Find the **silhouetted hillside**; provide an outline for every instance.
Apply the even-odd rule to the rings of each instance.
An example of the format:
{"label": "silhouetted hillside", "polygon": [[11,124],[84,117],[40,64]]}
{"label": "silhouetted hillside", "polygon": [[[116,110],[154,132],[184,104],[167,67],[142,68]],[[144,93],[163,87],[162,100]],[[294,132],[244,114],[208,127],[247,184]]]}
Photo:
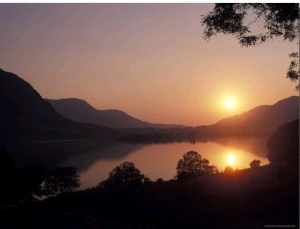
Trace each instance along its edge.
{"label": "silhouetted hillside", "polygon": [[13,73],[6,72],[0,69],[0,102],[1,112],[0,117],[1,133],[0,146],[4,147],[9,142],[14,142],[18,140],[57,139],[68,139],[94,137],[100,137],[102,138],[111,137],[117,132],[108,128],[89,124],[77,123],[68,119],[57,113],[49,103],[42,99],[38,92],[28,83]]}
{"label": "silhouetted hillside", "polygon": [[271,136],[268,143],[268,157],[271,162],[277,162],[281,163],[285,161],[293,160],[299,158],[299,119],[292,122],[283,125],[278,128]]}
{"label": "silhouetted hillside", "polygon": [[118,128],[132,128],[147,127],[151,127],[151,124],[134,118],[128,115],[124,112],[117,110],[98,110],[94,108],[84,100],[73,98],[63,99],[56,100],[46,99],[54,108],[58,112],[64,116],[70,119],[75,121],[82,122],[91,123],[103,126]]}
{"label": "silhouetted hillside", "polygon": [[224,119],[220,121],[215,124],[208,126],[203,126],[197,127],[198,134],[209,134],[214,136],[227,135],[236,135],[243,134],[241,135],[258,134],[270,134],[276,130],[280,126],[288,122],[290,122],[298,118],[299,118],[299,96],[293,96],[288,98],[281,100],[273,105],[265,105],[254,108],[249,111],[242,114]]}
{"label": "silhouetted hillside", "polygon": [[163,130],[153,129],[146,129],[142,131],[133,131],[128,135],[121,139],[127,142],[142,143],[156,143],[179,142],[187,141],[193,143],[197,141],[209,140],[221,143],[222,141],[221,137],[245,137],[252,136],[256,137],[260,136],[264,137],[268,137],[281,125],[299,118],[299,96],[293,96],[279,101],[273,105],[267,105],[259,106],[239,115],[238,115],[224,119],[212,125],[209,125],[194,127],[176,128]]}
{"label": "silhouetted hillside", "polygon": [[70,119],[75,121],[95,124],[97,125],[109,127],[114,128],[166,128],[177,127],[180,125],[173,125],[153,124],[137,119],[129,115],[122,111],[113,109],[105,110],[98,110],[93,107],[85,101],[80,99],[72,98],[65,99],[61,99],[57,100],[49,99],[44,99],[52,105],[57,112]]}
{"label": "silhouetted hillside", "polygon": [[299,164],[297,160],[281,166],[271,164],[253,169],[248,169],[227,173],[204,176],[197,176],[191,179],[150,182],[122,187],[107,187],[100,186],[82,191],[62,194],[42,201],[24,204],[12,208],[0,209],[0,228],[120,228],[162,228],[175,229],[188,228],[193,229],[204,228],[239,229],[262,228],[266,225],[281,225],[299,228]]}

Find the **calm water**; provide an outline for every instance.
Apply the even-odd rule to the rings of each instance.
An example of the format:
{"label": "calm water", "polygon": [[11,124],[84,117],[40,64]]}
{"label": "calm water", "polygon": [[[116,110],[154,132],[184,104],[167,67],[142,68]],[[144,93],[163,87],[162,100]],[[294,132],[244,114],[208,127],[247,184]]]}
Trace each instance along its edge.
{"label": "calm water", "polygon": [[228,155],[232,154],[234,158],[234,162],[231,166],[238,169],[249,168],[249,163],[254,159],[258,159],[262,161],[261,165],[268,164],[266,143],[267,139],[227,139],[218,139],[217,142],[199,142],[195,144],[187,143],[152,144],[148,145],[140,144],[131,144],[119,143],[105,147],[106,148],[84,153],[67,159],[60,164],[63,166],[75,166],[81,178],[81,189],[97,186],[99,183],[107,178],[110,171],[117,166],[126,161],[130,161],[134,163],[138,169],[152,180],[160,178],[167,180],[174,178],[176,174],[176,166],[179,159],[181,159],[183,154],[191,150],[196,151],[204,158],[208,159],[211,165],[216,165],[221,171],[229,164],[228,159]]}

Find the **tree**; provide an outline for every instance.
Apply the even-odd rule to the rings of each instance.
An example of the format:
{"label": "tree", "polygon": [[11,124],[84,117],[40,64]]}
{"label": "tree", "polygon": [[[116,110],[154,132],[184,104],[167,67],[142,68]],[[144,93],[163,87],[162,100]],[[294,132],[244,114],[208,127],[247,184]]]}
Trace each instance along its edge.
{"label": "tree", "polygon": [[226,174],[232,174],[234,171],[234,169],[230,166],[226,166],[224,172]]}
{"label": "tree", "polygon": [[77,190],[80,186],[80,181],[79,176],[76,171],[76,168],[72,167],[56,167],[56,168],[48,170],[48,172],[46,173],[42,187],[42,191],[41,193],[46,196],[51,196],[60,193],[69,192]]}
{"label": "tree", "polygon": [[162,183],[163,182],[163,178],[159,178],[155,181],[158,183]]}
{"label": "tree", "polygon": [[44,175],[46,170],[46,167],[41,165],[28,165],[18,170],[17,169],[16,175],[14,181],[14,191],[16,198],[20,201],[34,201],[35,199],[36,198],[32,195],[38,195],[39,197],[42,190],[42,184],[44,179]]}
{"label": "tree", "polygon": [[0,204],[3,202],[10,202],[15,200],[15,192],[14,194],[15,186],[15,170],[16,170],[15,166],[15,162],[12,156],[7,153],[6,149],[0,148],[0,181],[2,185],[1,184],[0,193]]}
{"label": "tree", "polygon": [[207,166],[207,170],[206,168],[207,174],[211,175],[220,173],[219,172],[219,171],[217,167],[212,165]]}
{"label": "tree", "polygon": [[6,149],[0,148],[0,176],[3,176],[1,175],[7,176],[6,172],[7,173],[11,171],[15,164],[14,158],[10,155],[7,153]]}
{"label": "tree", "polygon": [[179,160],[176,168],[177,172],[177,178],[180,179],[185,179],[192,176],[202,174],[213,174],[217,172],[216,167],[212,166],[209,166],[209,161],[201,156],[198,152],[194,151],[189,151],[183,155],[183,159]]}
{"label": "tree", "polygon": [[251,161],[250,166],[252,168],[258,168],[260,165],[261,161],[259,160],[253,159],[255,160]]}
{"label": "tree", "polygon": [[126,161],[115,168],[109,173],[109,178],[99,184],[99,186],[110,188],[128,187],[129,186],[139,185],[145,183],[150,182],[150,179],[143,174],[142,174],[140,170],[135,167],[134,163]]}
{"label": "tree", "polygon": [[[283,37],[284,40],[293,41],[299,36],[299,3],[227,3],[216,3],[214,9],[202,18],[201,23],[205,27],[203,35],[204,35],[204,39],[208,39],[219,33],[234,35],[242,46],[253,46],[267,41],[275,37]],[[299,53],[292,53],[289,57],[294,58],[291,63],[287,72],[287,76],[290,80],[295,81],[299,80]],[[256,33],[257,27],[262,24],[264,29],[259,29]],[[251,17],[254,17],[252,21],[248,22]],[[299,90],[299,85],[295,87]]]}

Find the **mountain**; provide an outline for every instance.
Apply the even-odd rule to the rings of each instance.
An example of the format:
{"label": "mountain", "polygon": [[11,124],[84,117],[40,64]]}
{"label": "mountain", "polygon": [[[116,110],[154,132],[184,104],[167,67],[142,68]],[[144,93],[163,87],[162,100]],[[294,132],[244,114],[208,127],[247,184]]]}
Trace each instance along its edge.
{"label": "mountain", "polygon": [[224,135],[236,135],[243,134],[241,135],[258,134],[265,134],[269,135],[273,132],[280,126],[284,124],[292,121],[299,118],[299,96],[293,96],[288,98],[281,100],[276,103],[272,105],[265,105],[259,106],[244,113],[224,119],[212,125],[208,126],[201,126],[196,128],[199,135],[200,134],[208,133],[211,135],[217,136]]}
{"label": "mountain", "polygon": [[50,99],[44,99],[52,105],[57,112],[66,117],[70,119],[75,121],[80,122],[90,123],[102,126],[113,128],[168,128],[179,127],[179,125],[173,125],[153,124],[137,119],[129,115],[122,111],[113,109],[105,110],[98,110],[93,107],[85,101],[80,99],[74,98],[69,98],[65,99],[60,99],[56,100]]}
{"label": "mountain", "polygon": [[268,149],[268,157],[271,162],[276,162],[281,163],[287,161],[294,160],[299,161],[299,119],[298,119],[281,126],[271,135],[267,145]]}
{"label": "mountain", "polygon": [[[280,126],[286,123],[299,119],[299,96],[293,96],[279,101],[272,105],[264,105],[256,107],[242,114],[226,118],[221,120],[215,124],[202,126],[181,128],[165,129],[160,130],[156,129],[148,130],[144,132],[134,132],[123,137],[122,140],[126,142],[139,143],[157,143],[180,142],[187,141],[193,143],[200,141],[213,141],[222,144],[232,144],[232,142],[226,142],[226,137],[245,137],[260,137],[258,136],[268,137]],[[258,152],[262,152],[264,150],[258,150]]]}
{"label": "mountain", "polygon": [[0,69],[0,106],[1,110],[0,117],[0,122],[1,128],[0,132],[1,136],[0,143],[0,147],[4,147],[9,143],[13,143],[17,141],[26,140],[69,139],[75,139],[95,137],[104,138],[109,138],[116,134],[116,131],[111,129],[90,124],[77,123],[64,117],[56,112],[50,104],[42,98],[39,94],[30,84],[14,74]]}

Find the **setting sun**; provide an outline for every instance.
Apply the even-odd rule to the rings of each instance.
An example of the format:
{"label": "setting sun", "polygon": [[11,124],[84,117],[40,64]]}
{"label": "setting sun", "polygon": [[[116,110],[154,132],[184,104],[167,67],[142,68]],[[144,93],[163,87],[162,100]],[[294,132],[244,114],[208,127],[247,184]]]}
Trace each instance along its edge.
{"label": "setting sun", "polygon": [[227,158],[227,163],[228,161],[229,165],[233,165],[235,161],[235,156],[233,154],[229,154]]}
{"label": "setting sun", "polygon": [[236,104],[235,100],[231,98],[228,98],[224,100],[224,106],[229,109],[230,109],[234,108]]}

